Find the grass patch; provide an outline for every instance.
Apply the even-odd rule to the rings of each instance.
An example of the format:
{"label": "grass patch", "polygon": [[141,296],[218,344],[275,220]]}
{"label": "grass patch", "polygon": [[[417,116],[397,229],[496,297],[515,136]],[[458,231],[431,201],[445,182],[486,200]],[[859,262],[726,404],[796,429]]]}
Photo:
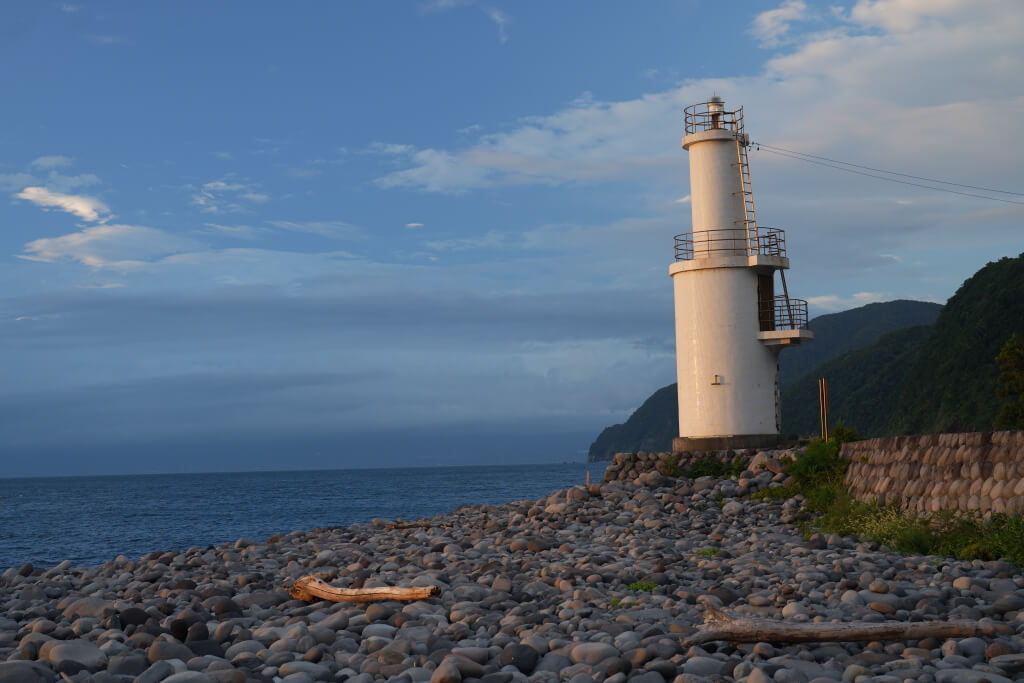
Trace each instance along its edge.
{"label": "grass patch", "polygon": [[636,581],[627,586],[627,590],[634,591],[652,593],[658,584],[648,581]]}
{"label": "grass patch", "polygon": [[720,548],[716,547],[708,547],[700,550],[696,552],[696,555],[704,557],[712,557],[716,555],[720,552]]}
{"label": "grass patch", "polygon": [[628,608],[633,607],[639,604],[635,602],[624,601],[618,598],[613,598],[610,602],[610,606],[614,608],[620,607],[624,608]]}
{"label": "grass patch", "polygon": [[993,514],[986,519],[980,513],[957,515],[947,511],[931,515],[916,515],[892,506],[884,506],[852,500],[844,484],[847,463],[839,458],[839,450],[846,434],[840,433],[827,441],[815,440],[786,468],[786,474],[797,480],[792,486],[763,489],[752,495],[751,499],[787,499],[799,494],[806,498],[805,508],[817,516],[803,527],[806,533],[820,532],[855,537],[881,544],[904,554],[945,555],[964,560],[989,560],[1004,559],[1019,566],[1024,566],[1024,517]]}
{"label": "grass patch", "polygon": [[747,462],[739,456],[728,462],[723,462],[713,455],[708,454],[693,461],[683,472],[684,476],[694,479],[703,476],[711,476],[717,478],[727,478],[736,477],[746,469]]}

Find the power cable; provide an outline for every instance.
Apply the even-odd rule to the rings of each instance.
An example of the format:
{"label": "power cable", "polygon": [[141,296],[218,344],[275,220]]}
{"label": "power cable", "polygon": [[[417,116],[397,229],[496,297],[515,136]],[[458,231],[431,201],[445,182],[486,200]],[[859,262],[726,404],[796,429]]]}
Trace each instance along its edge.
{"label": "power cable", "polygon": [[[772,148],[762,143],[750,143],[757,149],[761,149],[769,153],[814,164],[864,176],[901,184],[964,196],[1018,205],[1024,205],[1024,201],[1019,201],[959,191],[941,187],[912,182],[856,170],[839,165],[817,161],[812,158],[806,158],[812,155],[800,155],[800,153],[789,153],[777,150],[782,148]],[[1005,192],[1011,194],[1024,196],[1022,193]],[[897,174],[912,177],[918,177],[907,174]],[[998,190],[990,190],[997,192],[1003,192]],[[966,187],[975,187],[971,186],[958,185]],[[890,172],[879,170],[883,173]],[[942,183],[943,181],[931,181]],[[835,162],[841,164],[846,162]],[[859,168],[870,168],[861,166]],[[852,166],[856,164],[846,164]],[[980,188],[986,190],[989,188]]]}
{"label": "power cable", "polygon": [[812,159],[816,159],[877,172],[947,185],[1016,196],[1024,196],[1024,193],[958,183],[877,168],[805,153],[762,143],[753,142],[752,145],[759,149],[774,150]]}

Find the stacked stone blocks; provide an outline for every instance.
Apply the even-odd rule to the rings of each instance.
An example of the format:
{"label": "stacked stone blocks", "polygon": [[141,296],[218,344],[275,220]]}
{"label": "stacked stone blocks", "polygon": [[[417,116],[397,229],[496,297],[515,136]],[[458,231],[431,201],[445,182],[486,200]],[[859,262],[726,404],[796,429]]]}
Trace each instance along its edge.
{"label": "stacked stone blocks", "polygon": [[896,505],[907,511],[924,514],[945,511],[960,513],[976,511],[983,513],[1024,514],[1024,431],[996,431],[878,438],[844,444],[840,455],[849,461],[846,483],[852,497],[863,502],[875,501],[882,505]]}

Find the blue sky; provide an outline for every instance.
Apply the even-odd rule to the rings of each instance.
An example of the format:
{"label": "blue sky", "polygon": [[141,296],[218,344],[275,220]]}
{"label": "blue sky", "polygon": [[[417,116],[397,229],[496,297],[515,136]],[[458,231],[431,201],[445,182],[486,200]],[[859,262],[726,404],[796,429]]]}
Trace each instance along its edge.
{"label": "blue sky", "polygon": [[[0,12],[3,107],[0,119],[0,302],[0,420],[10,473],[49,472],[26,455],[58,453],[68,473],[317,466],[579,458],[601,426],[624,419],[651,391],[674,380],[670,263],[673,235],[689,229],[688,160],[679,146],[683,108],[716,93],[745,108],[748,132],[764,145],[965,184],[1024,193],[1024,142],[1015,134],[1024,113],[1024,16],[1015,0],[850,0],[846,2],[490,2],[426,0],[420,2],[246,3],[8,2]],[[945,301],[965,278],[992,259],[1021,252],[1021,206],[891,183],[794,160],[763,148],[750,154],[759,221],[787,230],[791,292],[810,301],[813,315],[896,297]],[[148,459],[147,447],[178,442],[220,444],[197,462]],[[246,450],[270,443],[309,444],[253,462]],[[958,189],[1013,201],[1024,197]],[[478,450],[461,437],[478,434]]]}

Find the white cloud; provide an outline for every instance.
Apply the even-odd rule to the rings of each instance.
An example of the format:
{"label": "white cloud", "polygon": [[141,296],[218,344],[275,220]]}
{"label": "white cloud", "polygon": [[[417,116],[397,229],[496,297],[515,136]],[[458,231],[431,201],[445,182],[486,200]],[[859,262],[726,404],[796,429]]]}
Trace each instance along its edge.
{"label": "white cloud", "polygon": [[758,39],[762,47],[776,47],[785,43],[792,23],[805,19],[807,15],[807,6],[803,0],[786,0],[777,8],[763,12],[756,16],[750,29],[751,35]]}
{"label": "white cloud", "polygon": [[692,195],[688,194],[684,196],[675,200],[674,199],[674,203],[681,204],[686,203],[690,203],[691,201],[691,196]]}
{"label": "white cloud", "polygon": [[232,213],[244,211],[246,207],[238,200],[243,200],[253,203],[264,203],[270,199],[267,194],[255,191],[254,186],[249,184],[237,182],[228,182],[221,180],[204,183],[192,196],[192,203],[200,208],[205,213]]}
{"label": "white cloud", "polygon": [[16,197],[30,201],[45,208],[52,207],[73,214],[86,221],[95,222],[109,219],[102,214],[109,214],[110,210],[105,204],[96,198],[82,195],[73,195],[54,192],[42,187],[32,186],[24,188]]}
{"label": "white cloud", "polygon": [[849,297],[843,297],[835,295],[827,295],[808,297],[807,301],[810,308],[825,312],[831,312],[845,310],[866,305],[866,304],[888,300],[892,298],[890,294],[885,292],[858,292]]}
{"label": "white cloud", "polygon": [[419,222],[411,222],[405,224],[405,227],[410,229],[414,229],[419,228],[424,226],[424,224]]}
{"label": "white cloud", "polygon": [[914,30],[924,21],[930,18],[947,17],[966,10],[983,9],[984,2],[959,0],[859,0],[849,12],[849,19],[865,27],[878,28],[893,32],[906,32]]}
{"label": "white cloud", "polygon": [[64,262],[76,262],[95,268],[113,267],[124,268],[137,268],[152,259],[195,247],[194,242],[150,227],[116,224],[89,227],[81,231],[54,238],[38,239],[25,244],[25,253],[18,257],[27,260],[51,263]]}
{"label": "white cloud", "polygon": [[50,169],[69,166],[72,162],[70,158],[62,155],[53,155],[49,156],[42,156],[37,158],[30,162],[29,166],[33,168],[42,169]]}

